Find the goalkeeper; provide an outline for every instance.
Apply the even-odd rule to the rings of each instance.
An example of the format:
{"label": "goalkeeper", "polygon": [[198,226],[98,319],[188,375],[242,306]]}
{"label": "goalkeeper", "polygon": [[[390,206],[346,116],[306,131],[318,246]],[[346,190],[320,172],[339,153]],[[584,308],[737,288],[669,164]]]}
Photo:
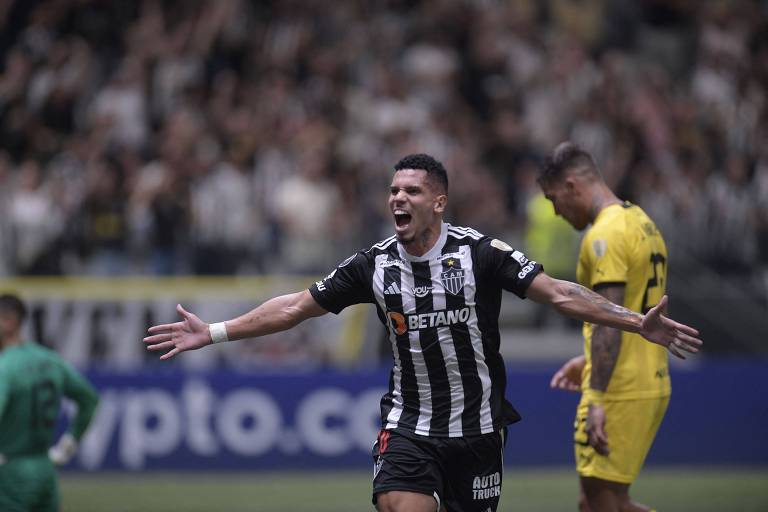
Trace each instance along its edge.
{"label": "goalkeeper", "polygon": [[[86,380],[54,352],[35,343],[22,341],[21,330],[26,314],[25,304],[16,295],[4,294],[0,296],[0,510],[7,512],[38,511],[59,511],[58,483],[54,465],[63,465],[74,455],[78,442],[92,419],[98,400],[96,391]],[[77,404],[78,410],[68,432],[63,434],[56,445],[50,448],[62,397],[67,397]]]}

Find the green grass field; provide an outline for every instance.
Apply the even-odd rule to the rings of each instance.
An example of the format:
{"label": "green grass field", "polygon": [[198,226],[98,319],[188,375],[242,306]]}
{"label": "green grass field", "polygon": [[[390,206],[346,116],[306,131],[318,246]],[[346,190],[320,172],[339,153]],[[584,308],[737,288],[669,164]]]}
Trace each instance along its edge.
{"label": "green grass field", "polygon": [[[165,511],[184,512],[211,511],[310,512],[357,512],[374,510],[370,503],[370,474],[363,472],[301,473],[154,473],[68,474],[61,478],[63,512],[156,512]],[[720,468],[708,470],[686,468],[646,469],[633,487],[633,497],[637,500],[656,507],[659,511],[736,512],[768,512],[768,469]],[[576,478],[570,470],[565,468],[522,471],[509,471],[505,474],[503,495],[499,511],[515,511],[534,512],[576,510]]]}

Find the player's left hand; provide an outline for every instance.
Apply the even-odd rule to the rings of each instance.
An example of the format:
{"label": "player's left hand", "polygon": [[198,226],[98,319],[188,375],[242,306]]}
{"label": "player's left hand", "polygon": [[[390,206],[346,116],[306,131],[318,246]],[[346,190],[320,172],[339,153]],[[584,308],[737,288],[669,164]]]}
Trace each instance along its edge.
{"label": "player's left hand", "polygon": [[582,374],[586,361],[584,355],[579,355],[568,360],[553,376],[550,382],[550,388],[555,389],[559,389],[569,391],[579,391],[581,388]]}
{"label": "player's left hand", "polygon": [[606,418],[604,406],[595,404],[589,404],[588,413],[586,420],[585,431],[588,436],[588,441],[598,454],[605,456],[609,455],[610,451],[608,445],[608,441],[607,434],[605,430],[605,426]]}
{"label": "player's left hand", "polygon": [[161,361],[170,358],[183,351],[199,349],[212,343],[207,324],[194,314],[185,310],[179,303],[176,310],[183,317],[182,321],[169,324],[164,324],[150,327],[148,331],[150,335],[144,338],[148,350],[170,350],[161,356]]}
{"label": "player's left hand", "polygon": [[668,298],[665,294],[658,304],[645,315],[642,322],[640,333],[643,337],[650,341],[666,347],[671,353],[681,359],[685,359],[684,352],[697,353],[703,341],[698,338],[699,334],[698,330],[670,319],[662,314],[668,304]]}

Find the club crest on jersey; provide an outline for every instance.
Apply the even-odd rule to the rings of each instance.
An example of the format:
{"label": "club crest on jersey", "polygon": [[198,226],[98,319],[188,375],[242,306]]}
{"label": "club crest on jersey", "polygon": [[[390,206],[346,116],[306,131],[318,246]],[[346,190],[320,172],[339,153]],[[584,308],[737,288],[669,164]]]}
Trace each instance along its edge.
{"label": "club crest on jersey", "polygon": [[459,268],[450,268],[446,271],[441,273],[441,278],[444,288],[453,295],[458,295],[461,291],[464,285],[465,279],[464,270]]}

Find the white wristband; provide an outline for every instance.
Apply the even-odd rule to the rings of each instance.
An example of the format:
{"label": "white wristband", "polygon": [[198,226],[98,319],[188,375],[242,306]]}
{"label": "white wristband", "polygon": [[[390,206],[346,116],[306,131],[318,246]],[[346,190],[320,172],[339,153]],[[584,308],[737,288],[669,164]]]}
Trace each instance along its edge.
{"label": "white wristband", "polygon": [[213,344],[223,342],[229,341],[227,334],[226,327],[224,322],[215,323],[209,324],[209,331],[211,339]]}

